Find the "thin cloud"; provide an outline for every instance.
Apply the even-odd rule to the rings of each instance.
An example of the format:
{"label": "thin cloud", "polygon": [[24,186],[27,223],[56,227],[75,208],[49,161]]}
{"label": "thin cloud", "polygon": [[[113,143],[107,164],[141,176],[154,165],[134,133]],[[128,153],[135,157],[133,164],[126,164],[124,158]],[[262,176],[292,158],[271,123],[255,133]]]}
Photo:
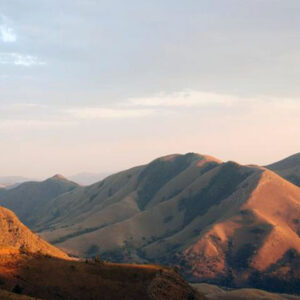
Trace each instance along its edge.
{"label": "thin cloud", "polygon": [[15,130],[16,129],[37,129],[42,130],[50,128],[58,128],[68,126],[68,127],[73,126],[78,124],[74,121],[66,120],[50,120],[46,121],[40,120],[33,120],[35,119],[29,120],[17,119],[15,120],[11,119],[9,120],[1,120],[0,123],[0,129],[4,129],[6,130],[11,129]]}
{"label": "thin cloud", "polygon": [[38,59],[37,57],[29,55],[25,55],[18,53],[0,53],[0,64],[9,64],[19,66],[23,66],[27,67],[34,66],[45,65],[46,63]]}
{"label": "thin cloud", "polygon": [[77,119],[89,120],[94,119],[108,119],[129,118],[144,117],[150,115],[154,112],[152,109],[128,109],[112,108],[114,107],[109,108],[97,107],[85,107],[81,108],[77,108],[67,109],[66,112],[67,113],[71,116]]}
{"label": "thin cloud", "polygon": [[126,105],[131,106],[156,107],[163,107],[167,108],[174,107],[199,107],[215,105],[225,105],[227,106],[236,103],[239,99],[231,95],[211,93],[193,90],[186,90],[168,94],[164,93],[148,97],[137,98],[133,98],[129,99]]}
{"label": "thin cloud", "polygon": [[131,98],[123,103],[123,107],[129,107],[156,108],[168,110],[172,109],[175,110],[182,108],[191,108],[226,107],[230,108],[247,107],[267,106],[268,107],[300,109],[300,100],[298,99],[289,98],[269,97],[261,95],[254,97],[241,97],[228,94],[212,93],[194,90],[185,90],[169,94],[165,93],[160,93],[157,95],[147,97]]}

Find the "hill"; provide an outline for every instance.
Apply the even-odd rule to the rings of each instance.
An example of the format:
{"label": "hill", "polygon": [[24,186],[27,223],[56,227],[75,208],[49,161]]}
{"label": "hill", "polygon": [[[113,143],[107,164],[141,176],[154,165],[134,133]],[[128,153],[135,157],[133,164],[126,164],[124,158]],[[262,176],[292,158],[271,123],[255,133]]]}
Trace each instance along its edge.
{"label": "hill", "polygon": [[60,250],[49,244],[38,236],[33,233],[25,226],[21,223],[14,213],[7,209],[0,207],[0,256],[13,255],[17,255],[24,252],[39,253],[45,255],[49,255],[55,257],[61,258],[68,259],[68,256]]}
{"label": "hill", "polygon": [[285,178],[287,180],[297,185],[298,186],[300,186],[300,153],[298,153],[293,155],[274,163],[267,166],[265,167],[277,173],[281,176]]}
{"label": "hill", "polygon": [[0,205],[5,207],[14,211],[23,223],[30,226],[34,223],[36,218],[38,218],[39,214],[39,210],[51,199],[55,198],[60,195],[74,189],[79,186],[77,184],[68,180],[61,175],[56,175],[42,182],[36,182],[32,181],[23,183],[12,189],[0,190]]}
{"label": "hill", "polygon": [[300,297],[292,295],[284,294],[277,294],[271,293],[261,290],[245,288],[246,289],[240,289],[226,290],[214,285],[206,284],[193,284],[193,287],[209,299],[214,300],[254,300],[252,299],[261,300],[300,300]]}
{"label": "hill", "polygon": [[300,281],[300,238],[300,189],[264,167],[240,165],[234,162],[224,162],[208,156],[189,153],[185,155],[171,155],[157,159],[147,165],[133,168],[108,177],[102,181],[89,187],[73,190],[47,202],[44,208],[39,211],[39,220],[33,226],[42,236],[70,254],[82,257],[92,257],[99,255],[104,259],[120,262],[156,263],[168,265],[177,265],[187,279],[196,282],[209,282],[234,287],[248,286],[283,292],[299,292]]}
{"label": "hill", "polygon": [[15,214],[0,206],[0,299],[30,300],[29,296],[41,299],[61,300],[76,299],[92,300],[97,299],[168,299],[205,299],[194,290],[172,269],[154,265],[124,265],[105,263],[98,260],[84,262],[71,259],[62,251],[49,244],[33,233],[19,221]]}

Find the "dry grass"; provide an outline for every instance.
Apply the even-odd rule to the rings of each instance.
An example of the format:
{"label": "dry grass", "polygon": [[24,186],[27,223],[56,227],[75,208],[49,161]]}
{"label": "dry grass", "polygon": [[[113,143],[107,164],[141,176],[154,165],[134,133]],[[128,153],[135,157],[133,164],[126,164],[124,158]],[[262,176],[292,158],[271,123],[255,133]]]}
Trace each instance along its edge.
{"label": "dry grass", "polygon": [[103,299],[122,299],[126,300],[139,299],[189,299],[189,297],[194,297],[194,299],[204,299],[199,295],[176,273],[170,269],[161,267],[156,265],[127,265],[96,262],[69,261],[55,258],[36,255],[24,255],[3,257],[0,262],[2,269],[0,272],[0,280],[3,289],[11,290],[17,285],[22,288],[22,293],[31,296],[49,300],[76,299],[92,300]]}

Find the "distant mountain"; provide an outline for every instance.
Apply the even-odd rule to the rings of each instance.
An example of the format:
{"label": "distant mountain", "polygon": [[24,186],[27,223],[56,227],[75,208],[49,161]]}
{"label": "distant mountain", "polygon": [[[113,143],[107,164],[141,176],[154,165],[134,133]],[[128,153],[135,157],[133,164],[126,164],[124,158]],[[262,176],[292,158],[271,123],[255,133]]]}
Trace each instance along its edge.
{"label": "distant mountain", "polygon": [[110,173],[93,173],[83,172],[69,177],[70,179],[71,180],[81,185],[89,185],[93,184],[102,180],[106,177],[110,175]]}
{"label": "distant mountain", "polygon": [[267,166],[265,167],[277,173],[289,181],[297,185],[298,186],[300,186],[300,153],[298,153],[284,159],[274,163]]}
{"label": "distant mountain", "polygon": [[42,208],[31,226],[45,238],[73,255],[92,257],[98,255],[105,259],[122,262],[152,262],[179,266],[186,278],[198,282],[204,281],[230,286],[249,286],[280,291],[299,291],[300,275],[298,266],[300,259],[300,189],[266,168],[255,166],[245,166],[232,162],[224,162],[208,156],[189,153],[185,155],[171,155],[157,159],[147,165],[137,167],[112,175],[100,182],[90,186],[78,188],[52,199]]}
{"label": "distant mountain", "polygon": [[20,184],[24,182],[30,181],[30,179],[24,177],[18,176],[1,176],[0,179],[0,188],[8,188],[15,187]]}
{"label": "distant mountain", "polygon": [[21,220],[23,222],[27,225],[31,225],[34,221],[34,220],[39,218],[39,210],[51,199],[55,198],[60,195],[67,192],[73,190],[79,186],[75,183],[70,181],[61,175],[56,175],[46,180],[41,182],[37,182],[33,181],[23,183],[14,188],[10,189],[0,190],[0,205],[5,207],[14,211]]}

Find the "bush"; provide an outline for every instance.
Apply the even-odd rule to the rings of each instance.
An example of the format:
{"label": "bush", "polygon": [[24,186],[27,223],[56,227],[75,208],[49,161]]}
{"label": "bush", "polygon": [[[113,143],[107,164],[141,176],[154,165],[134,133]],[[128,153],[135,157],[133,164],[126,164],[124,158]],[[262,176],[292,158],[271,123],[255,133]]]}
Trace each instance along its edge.
{"label": "bush", "polygon": [[18,294],[22,294],[23,290],[23,289],[20,285],[16,284],[12,291],[14,293]]}

